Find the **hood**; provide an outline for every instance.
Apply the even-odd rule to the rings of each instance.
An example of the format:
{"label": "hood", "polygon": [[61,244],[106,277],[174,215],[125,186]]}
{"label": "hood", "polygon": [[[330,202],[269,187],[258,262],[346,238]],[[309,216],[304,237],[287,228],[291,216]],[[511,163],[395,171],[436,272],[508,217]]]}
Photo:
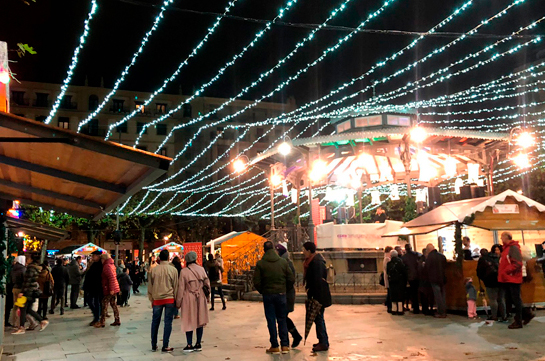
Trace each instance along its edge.
{"label": "hood", "polygon": [[262,260],[269,262],[276,262],[280,260],[281,259],[274,249],[270,249],[272,250],[268,250],[263,257]]}
{"label": "hood", "polygon": [[22,255],[15,257],[15,261],[23,266],[25,266],[26,262],[26,257]]}

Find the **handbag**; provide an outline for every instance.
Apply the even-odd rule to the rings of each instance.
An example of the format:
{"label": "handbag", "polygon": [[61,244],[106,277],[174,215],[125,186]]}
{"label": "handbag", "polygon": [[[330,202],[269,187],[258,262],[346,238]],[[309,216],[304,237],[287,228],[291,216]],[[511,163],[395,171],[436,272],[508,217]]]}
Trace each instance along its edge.
{"label": "handbag", "polygon": [[48,297],[52,296],[53,293],[51,287],[51,283],[49,279],[50,274],[48,270],[47,279],[46,283],[45,281],[44,283],[42,296],[46,296]]}
{"label": "handbag", "polygon": [[187,267],[186,268],[190,270],[199,281],[203,283],[202,289],[204,293],[207,298],[210,296],[211,291],[209,286],[206,283],[205,284],[203,279],[199,279],[197,275],[191,268]]}
{"label": "handbag", "polygon": [[381,286],[385,286],[384,272],[383,271],[380,275],[379,279],[379,283]]}

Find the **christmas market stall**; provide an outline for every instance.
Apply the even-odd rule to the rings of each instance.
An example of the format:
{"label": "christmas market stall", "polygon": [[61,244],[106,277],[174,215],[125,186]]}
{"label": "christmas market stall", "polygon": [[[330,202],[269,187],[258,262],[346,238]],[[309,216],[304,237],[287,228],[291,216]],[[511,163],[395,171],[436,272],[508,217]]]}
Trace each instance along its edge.
{"label": "christmas market stall", "polygon": [[[423,249],[430,242],[449,259],[447,267],[447,307],[452,310],[466,308],[466,292],[464,282],[465,277],[472,277],[477,288],[480,282],[476,274],[477,260],[464,260],[464,250],[462,244],[462,237],[469,237],[471,244],[465,246],[475,254],[480,247],[490,250],[493,244],[501,243],[500,236],[502,231],[508,231],[513,235],[513,239],[518,241],[525,252],[534,256],[527,263],[526,269],[530,276],[522,286],[522,296],[525,304],[545,303],[545,281],[540,272],[540,267],[536,267],[536,251],[545,238],[545,206],[510,189],[496,195],[446,203],[404,224],[399,231],[388,233],[383,236],[408,236],[417,250]],[[478,305],[483,303],[479,295]]]}
{"label": "christmas market stall", "polygon": [[92,243],[88,243],[72,251],[72,255],[75,256],[89,256],[92,252],[97,251],[97,250],[102,252],[103,253],[108,253],[106,250]]}
{"label": "christmas market stall", "polygon": [[171,259],[177,256],[182,260],[183,260],[184,256],[184,246],[180,244],[173,242],[171,242],[159,247],[152,250],[152,255],[158,258],[160,252],[165,249],[169,251],[170,257]]}

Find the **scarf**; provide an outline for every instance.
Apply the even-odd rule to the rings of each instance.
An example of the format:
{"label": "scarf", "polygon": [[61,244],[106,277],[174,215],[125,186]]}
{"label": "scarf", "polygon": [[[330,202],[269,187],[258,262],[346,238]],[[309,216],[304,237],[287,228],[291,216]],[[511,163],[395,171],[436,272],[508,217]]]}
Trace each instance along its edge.
{"label": "scarf", "polygon": [[306,276],[307,270],[310,264],[316,255],[316,253],[311,253],[311,255],[307,258],[305,260],[303,264],[304,268],[304,278],[306,278]]}

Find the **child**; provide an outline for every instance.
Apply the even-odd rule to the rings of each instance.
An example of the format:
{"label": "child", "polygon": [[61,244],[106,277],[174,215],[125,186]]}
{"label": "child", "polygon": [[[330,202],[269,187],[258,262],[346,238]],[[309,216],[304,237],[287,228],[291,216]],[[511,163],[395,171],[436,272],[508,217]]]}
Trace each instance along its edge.
{"label": "child", "polygon": [[128,300],[130,293],[131,286],[133,285],[133,281],[131,279],[129,275],[129,269],[125,268],[122,273],[118,276],[118,281],[120,289],[120,295],[118,296],[118,300],[117,304],[122,307],[126,306],[130,306],[128,304]]}
{"label": "child", "polygon": [[477,292],[474,286],[473,287],[472,278],[468,276],[465,280],[466,291],[467,295],[468,315],[469,320],[470,319],[478,319],[476,310],[476,306]]}

